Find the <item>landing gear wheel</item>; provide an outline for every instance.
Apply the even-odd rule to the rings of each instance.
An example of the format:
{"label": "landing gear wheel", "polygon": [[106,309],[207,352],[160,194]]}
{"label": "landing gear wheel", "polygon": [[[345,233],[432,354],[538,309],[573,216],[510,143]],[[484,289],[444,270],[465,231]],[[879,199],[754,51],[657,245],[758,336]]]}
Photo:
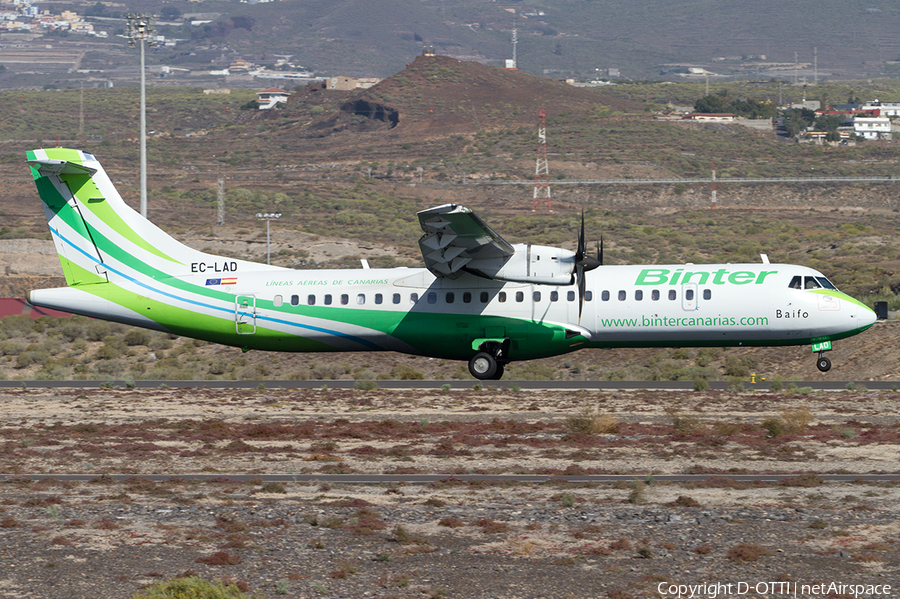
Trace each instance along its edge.
{"label": "landing gear wheel", "polygon": [[[469,362],[468,367],[471,374],[477,379],[482,380],[493,379],[498,371],[499,366],[494,356],[486,352],[478,352]],[[502,376],[502,366],[500,372]]]}
{"label": "landing gear wheel", "polygon": [[497,380],[501,379],[504,373],[504,364],[498,362],[496,371],[493,377],[492,378],[491,376],[492,380]]}
{"label": "landing gear wheel", "polygon": [[821,355],[817,360],[817,368],[822,372],[826,372],[830,370],[832,365],[830,359]]}

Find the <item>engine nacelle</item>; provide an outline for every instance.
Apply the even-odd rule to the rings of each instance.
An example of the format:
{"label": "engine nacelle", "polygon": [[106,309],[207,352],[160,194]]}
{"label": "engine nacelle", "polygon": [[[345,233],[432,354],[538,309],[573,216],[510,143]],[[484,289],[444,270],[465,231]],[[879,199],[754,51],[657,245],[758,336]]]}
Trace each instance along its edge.
{"label": "engine nacelle", "polygon": [[513,282],[560,285],[574,284],[575,253],[559,248],[527,244],[514,244],[515,253],[508,258],[493,258],[469,261],[464,269],[489,278]]}

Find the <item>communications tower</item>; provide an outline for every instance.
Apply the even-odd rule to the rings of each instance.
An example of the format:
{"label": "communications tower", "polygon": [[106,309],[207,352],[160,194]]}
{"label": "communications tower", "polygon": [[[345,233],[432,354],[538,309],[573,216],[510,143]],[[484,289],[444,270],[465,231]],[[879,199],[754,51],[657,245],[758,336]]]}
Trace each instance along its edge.
{"label": "communications tower", "polygon": [[538,145],[536,162],[534,192],[533,193],[533,211],[536,211],[538,205],[546,205],[549,211],[552,212],[551,194],[549,182],[549,170],[547,158],[546,141],[546,120],[544,108],[539,110],[538,137]]}

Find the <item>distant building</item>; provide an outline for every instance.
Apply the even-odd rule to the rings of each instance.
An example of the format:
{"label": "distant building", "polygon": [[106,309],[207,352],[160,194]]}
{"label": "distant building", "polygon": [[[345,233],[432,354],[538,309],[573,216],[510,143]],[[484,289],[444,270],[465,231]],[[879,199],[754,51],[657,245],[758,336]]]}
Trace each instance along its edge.
{"label": "distant building", "polygon": [[798,103],[791,104],[790,107],[792,109],[807,109],[817,111],[821,109],[821,102],[818,100],[809,100]]}
{"label": "distant building", "polygon": [[888,140],[892,139],[890,118],[884,117],[855,117],[853,120],[853,127],[856,134],[868,140],[883,139]]}
{"label": "distant building", "polygon": [[876,99],[876,100],[866,103],[861,106],[861,110],[870,111],[877,116],[888,117],[896,117],[900,116],[900,103],[896,102],[882,102]]}
{"label": "distant building", "polygon": [[325,89],[339,91],[350,91],[361,88],[366,89],[375,85],[381,81],[379,78],[357,78],[342,76],[327,78]]}
{"label": "distant building", "polygon": [[694,120],[700,122],[734,122],[734,117],[733,113],[692,113],[685,116],[684,119],[689,120]]}
{"label": "distant building", "polygon": [[290,94],[284,90],[276,88],[269,88],[264,90],[257,92],[259,105],[259,110],[265,110],[273,108],[280,103],[286,103]]}

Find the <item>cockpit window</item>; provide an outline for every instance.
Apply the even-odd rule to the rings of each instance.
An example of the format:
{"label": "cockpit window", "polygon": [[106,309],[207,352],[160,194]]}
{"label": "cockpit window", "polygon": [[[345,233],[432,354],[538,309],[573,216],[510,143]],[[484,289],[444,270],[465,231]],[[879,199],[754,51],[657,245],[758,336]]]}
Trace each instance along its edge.
{"label": "cockpit window", "polygon": [[816,280],[821,284],[823,288],[836,290],[837,289],[827,278],[823,277],[816,277]]}
{"label": "cockpit window", "polygon": [[802,289],[802,276],[794,276],[791,280],[789,284],[789,288],[794,289]]}
{"label": "cockpit window", "polygon": [[809,290],[812,289],[818,289],[823,286],[817,281],[815,277],[807,276],[805,279],[805,289]]}

